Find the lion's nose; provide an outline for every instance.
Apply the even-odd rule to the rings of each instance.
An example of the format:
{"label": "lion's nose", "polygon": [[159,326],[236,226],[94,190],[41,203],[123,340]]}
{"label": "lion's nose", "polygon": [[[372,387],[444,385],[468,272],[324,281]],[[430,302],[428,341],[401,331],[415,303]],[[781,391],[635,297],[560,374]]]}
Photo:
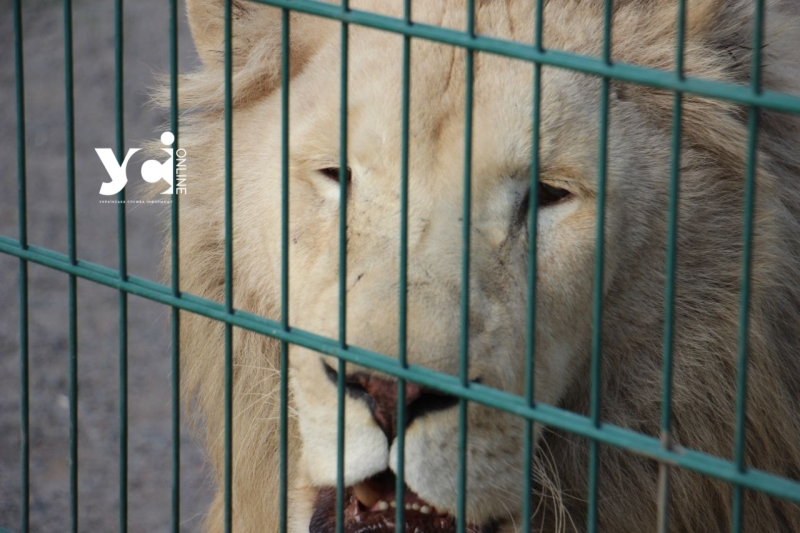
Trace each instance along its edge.
{"label": "lion's nose", "polygon": [[[397,433],[398,415],[398,382],[370,374],[359,372],[347,376],[346,381],[348,388],[351,392],[360,393],[365,396],[375,421],[387,436],[390,442],[394,439]],[[423,388],[417,384],[406,382],[405,387],[405,406],[410,406],[420,399],[424,393]],[[405,426],[409,423],[410,409],[406,409]]]}
{"label": "lion's nose", "polygon": [[[367,402],[373,417],[378,425],[386,435],[390,444],[397,435],[398,419],[398,381],[365,372],[356,372],[347,375],[345,380],[348,393],[352,396],[363,399]],[[442,410],[457,405],[458,401],[455,397],[409,382],[405,382],[405,416],[402,422],[405,428],[417,418],[427,413]],[[324,368],[329,378],[336,384],[337,378],[337,372],[323,363]]]}

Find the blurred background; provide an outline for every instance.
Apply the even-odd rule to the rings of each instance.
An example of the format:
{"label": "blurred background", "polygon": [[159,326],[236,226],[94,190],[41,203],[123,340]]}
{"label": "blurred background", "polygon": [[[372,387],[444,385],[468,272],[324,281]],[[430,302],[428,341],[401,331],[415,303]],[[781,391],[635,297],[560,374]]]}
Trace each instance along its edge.
{"label": "blurred background", "polygon": [[[33,264],[29,265],[31,532],[64,532],[69,526],[68,275]],[[105,533],[119,529],[119,316],[118,291],[78,279],[79,450],[79,530]],[[73,0],[77,231],[77,258],[117,269],[117,205],[100,203],[99,187],[109,178],[94,148],[115,148],[114,77],[114,2],[110,0]],[[63,6],[59,0],[23,0],[29,243],[67,253],[66,169]],[[169,531],[171,518],[171,433],[169,308],[129,295],[129,531]],[[125,3],[125,150],[158,139],[168,120],[168,113],[151,107],[149,93],[169,67],[169,3],[164,0],[130,0]],[[19,260],[0,253],[0,526],[18,531],[21,499],[20,460]],[[18,238],[15,78],[12,0],[0,1],[0,235]],[[159,281],[159,250],[164,228],[163,204],[128,204],[128,266],[130,274]],[[184,426],[181,443],[181,524],[184,531],[198,531],[211,497],[211,479],[201,451]],[[185,18],[185,8],[181,4],[180,70],[191,70],[197,63]],[[128,198],[135,198],[143,156],[136,153],[128,167]]]}

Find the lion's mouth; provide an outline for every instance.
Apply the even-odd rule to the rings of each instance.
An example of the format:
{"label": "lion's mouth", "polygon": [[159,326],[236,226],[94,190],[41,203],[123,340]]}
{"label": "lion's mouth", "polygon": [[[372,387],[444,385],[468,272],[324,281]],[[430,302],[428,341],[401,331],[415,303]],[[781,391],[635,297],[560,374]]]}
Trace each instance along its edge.
{"label": "lion's mouth", "polygon": [[[346,488],[344,498],[344,533],[394,533],[396,529],[396,506],[402,504],[404,508],[404,532],[409,533],[456,533],[456,519],[452,514],[438,510],[406,487],[402,497],[398,498],[395,492],[396,478],[391,471],[387,470],[360,483]],[[334,533],[336,520],[336,490],[332,487],[319,488],[309,529],[309,533]],[[466,529],[467,533],[494,533],[494,525],[480,525],[469,524]]]}

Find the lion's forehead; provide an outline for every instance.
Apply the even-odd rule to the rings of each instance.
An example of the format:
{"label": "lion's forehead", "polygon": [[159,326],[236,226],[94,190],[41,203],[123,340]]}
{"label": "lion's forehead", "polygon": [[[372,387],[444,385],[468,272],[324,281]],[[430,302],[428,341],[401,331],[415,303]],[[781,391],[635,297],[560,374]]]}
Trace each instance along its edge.
{"label": "lion's forehead", "polygon": [[[458,184],[463,172],[467,90],[466,57],[464,51],[451,46],[415,40],[410,54],[425,60],[413,62],[409,77],[409,122],[410,168],[417,180],[435,176],[437,182],[450,178],[453,188]],[[402,152],[403,83],[401,73],[402,41],[375,31],[355,32],[350,48],[348,95],[348,157],[377,175],[397,173]],[[472,73],[472,156],[473,172],[478,183],[488,179],[501,179],[526,173],[530,164],[534,107],[533,68],[531,64],[490,54],[476,53]],[[540,149],[543,164],[550,168],[575,170],[594,167],[597,104],[600,92],[600,81],[587,76],[553,68],[544,68],[541,78],[539,121]],[[337,156],[339,151],[340,92],[331,88],[332,77],[339,78],[331,64],[338,62],[338,43],[331,43],[329,50],[320,53],[317,61],[326,68],[309,69],[307,78],[298,80],[298,96],[292,118],[297,117],[302,132],[313,132],[314,150]]]}

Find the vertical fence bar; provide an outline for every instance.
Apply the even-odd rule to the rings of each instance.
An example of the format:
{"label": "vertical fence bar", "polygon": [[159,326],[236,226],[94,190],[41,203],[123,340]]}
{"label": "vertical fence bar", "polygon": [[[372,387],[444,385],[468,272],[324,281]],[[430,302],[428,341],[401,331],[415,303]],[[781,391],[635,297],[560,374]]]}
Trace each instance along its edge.
{"label": "vertical fence bar", "polygon": [[[348,23],[342,22],[341,27],[340,90],[340,164],[339,171],[340,193],[339,261],[339,343],[342,348],[347,348],[346,331],[346,320],[347,314],[346,299],[347,259],[347,216],[348,178],[350,174],[347,167],[348,105],[348,56],[349,52]],[[338,359],[337,395],[337,462],[336,513],[336,533],[344,533],[344,469],[345,447],[345,385],[346,365],[344,359]],[[349,0],[342,0],[342,14],[349,12]]]}
{"label": "vertical fence bar", "polygon": [[[407,367],[407,279],[408,257],[408,218],[409,170],[408,166],[409,150],[410,67],[410,37],[404,34],[403,39],[402,64],[401,127],[401,142],[400,175],[401,179],[400,204],[399,304],[398,359],[401,366]],[[395,511],[395,533],[405,532],[404,501],[405,486],[404,477],[406,400],[406,381],[400,377],[398,384],[396,446],[397,458],[395,491],[397,503]],[[411,25],[411,0],[404,0],[403,19],[406,25]]]}
{"label": "vertical fence bar", "polygon": [[[676,92],[674,96],[672,140],[671,145],[672,156],[670,172],[667,247],[666,251],[664,340],[663,351],[661,433],[662,444],[666,450],[672,448],[671,435],[672,401],[675,285],[676,279],[679,186],[682,119],[682,92]],[[662,461],[659,465],[658,533],[668,533],[669,496],[670,486],[670,466]],[[675,74],[678,80],[684,80],[685,16],[686,0],[679,0],[677,8]]]}
{"label": "vertical fence bar", "polygon": [[[21,506],[20,531],[24,533],[29,532],[30,506],[30,462],[29,453],[30,449],[29,440],[30,433],[29,428],[29,364],[28,295],[28,266],[26,260],[20,258],[20,375],[21,393],[20,398],[21,408]],[[25,200],[24,188],[20,195],[20,206]]]}
{"label": "vertical fence bar", "polygon": [[[20,324],[20,391],[21,443],[20,447],[21,461],[21,504],[20,529],[21,533],[27,533],[29,529],[30,509],[30,502],[29,415],[29,353],[28,304],[28,262],[20,258],[19,269]],[[15,80],[17,127],[18,206],[19,240],[21,249],[27,249],[27,204],[26,165],[26,139],[25,118],[23,36],[21,0],[14,0],[13,8],[15,43]]]}
{"label": "vertical fence bar", "polygon": [[[172,421],[172,517],[171,529],[173,533],[178,533],[180,528],[180,315],[177,307],[171,307],[171,334],[172,342],[171,365],[172,381],[171,385]],[[178,79],[178,0],[170,0],[170,98],[171,102],[170,115],[171,128],[174,138],[173,148],[179,148],[179,114]],[[180,296],[179,217],[179,194],[173,194],[171,200],[170,220],[171,224],[171,276],[172,294],[176,297]],[[177,174],[177,158],[173,157],[173,176]]]}
{"label": "vertical fence bar", "polygon": [[[128,320],[127,291],[119,290],[119,444],[120,448],[119,471],[119,497],[120,501],[119,518],[120,533],[126,533],[128,528],[128,496],[127,492],[128,480],[128,368],[127,336]],[[123,69],[123,0],[115,0],[115,103],[116,125],[116,152],[120,165],[124,159],[124,130]],[[126,281],[128,277],[127,270],[126,219],[125,189],[123,187],[117,195],[118,243],[118,263],[120,280]]]}
{"label": "vertical fence bar", "polygon": [[[465,49],[465,120],[464,143],[464,168],[463,185],[464,189],[462,223],[462,267],[460,349],[460,367],[459,371],[461,387],[469,387],[468,367],[469,333],[469,315],[471,224],[472,136],[474,73],[474,53],[472,49]],[[457,533],[465,533],[467,525],[466,503],[467,495],[467,457],[468,403],[462,397],[459,401],[459,427],[458,446],[459,458],[457,516]],[[475,35],[475,15],[474,0],[467,0],[467,18],[466,33],[472,39]]]}
{"label": "vertical fence bar", "polygon": [[[526,335],[527,339],[526,358],[525,394],[529,406],[533,407],[535,403],[535,340],[537,257],[538,209],[538,187],[540,159],[541,63],[533,63],[533,82],[531,161],[529,193],[528,260],[528,282]],[[533,494],[533,482],[534,450],[533,436],[534,424],[530,419],[525,419],[524,425],[523,472],[522,523],[523,533],[530,533],[533,510],[532,502]],[[534,45],[538,51],[543,52],[542,36],[543,32],[543,0],[536,0],[534,27]]]}
{"label": "vertical fence bar", "polygon": [[[600,410],[602,359],[602,328],[604,261],[604,240],[607,166],[608,154],[608,106],[610,82],[609,78],[603,77],[602,81],[600,103],[600,124],[598,159],[596,253],[594,279],[591,378],[591,398],[590,415],[592,422],[596,427],[600,427]],[[599,443],[595,440],[590,440],[589,475],[588,532],[593,533],[597,532],[597,493],[599,462]],[[603,59],[607,64],[611,65],[611,40],[612,0],[605,0],[604,25]]]}
{"label": "vertical fence bar", "polygon": [[344,495],[345,489],[344,485],[345,425],[344,421],[345,413],[345,381],[346,365],[343,359],[339,359],[337,368],[338,372],[337,379],[337,454],[336,493],[336,516],[335,525],[336,533],[344,533]]}
{"label": "vertical fence bar", "polygon": [[[284,7],[282,15],[281,56],[281,104],[282,108],[281,123],[281,211],[282,215],[281,238],[281,326],[285,332],[289,330],[289,129],[290,29],[290,11]],[[279,443],[280,461],[279,514],[279,533],[286,533],[288,528],[288,395],[288,343],[281,340],[280,373],[280,439]]]}
{"label": "vertical fence bar", "polygon": [[[72,0],[63,0],[65,71],[66,150],[67,206],[67,232],[69,261],[73,265],[77,264],[75,195],[74,127],[73,41],[72,32]],[[69,332],[69,419],[70,463],[70,503],[71,525],[73,533],[78,532],[78,382],[77,282],[77,277],[70,273],[68,282]]]}
{"label": "vertical fence bar", "polygon": [[[232,0],[225,0],[224,29],[224,90],[225,94],[224,111],[225,177],[225,303],[227,313],[233,314],[233,237],[232,140]],[[232,424],[233,420],[232,407],[233,366],[232,337],[233,333],[232,324],[225,322],[224,375],[224,521],[225,533],[232,533]]]}
{"label": "vertical fence bar", "polygon": [[[749,327],[749,310],[751,287],[752,244],[754,227],[754,214],[756,195],[757,149],[759,120],[759,109],[752,105],[749,110],[748,125],[748,146],[745,182],[744,215],[743,231],[740,310],[736,412],[736,425],[734,449],[734,461],[738,470],[743,473],[746,469],[746,416]],[[761,76],[762,50],[764,27],[764,0],[755,0],[751,73],[751,87],[753,94],[761,94]],[[743,489],[741,485],[735,484],[733,492],[732,529],[733,533],[739,533],[743,526]]]}

